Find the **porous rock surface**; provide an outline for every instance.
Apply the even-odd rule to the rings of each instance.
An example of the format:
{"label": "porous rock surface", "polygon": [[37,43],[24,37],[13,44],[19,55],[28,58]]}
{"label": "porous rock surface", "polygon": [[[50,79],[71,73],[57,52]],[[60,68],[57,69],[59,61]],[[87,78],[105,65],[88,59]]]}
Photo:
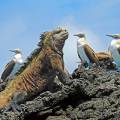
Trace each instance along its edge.
{"label": "porous rock surface", "polygon": [[53,86],[56,91],[52,92],[48,91],[43,92],[34,99],[30,101],[28,101],[24,104],[21,104],[22,110],[21,112],[16,112],[16,113],[11,111],[7,112],[4,111],[0,113],[0,120],[119,120],[120,118],[120,72],[115,69],[110,69],[109,62],[107,62],[101,67],[97,66],[93,64],[89,69],[85,69],[85,68],[80,66],[78,69],[74,71],[73,76],[73,82],[70,86],[59,84],[59,82]]}

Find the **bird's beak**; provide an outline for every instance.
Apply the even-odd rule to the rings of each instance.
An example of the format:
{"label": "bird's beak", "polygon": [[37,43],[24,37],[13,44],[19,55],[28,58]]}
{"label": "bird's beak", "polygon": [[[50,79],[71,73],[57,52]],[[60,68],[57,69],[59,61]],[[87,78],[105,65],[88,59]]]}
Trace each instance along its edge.
{"label": "bird's beak", "polygon": [[11,52],[16,52],[13,50],[8,50]]}
{"label": "bird's beak", "polygon": [[114,37],[114,35],[110,34],[108,34],[105,36]]}
{"label": "bird's beak", "polygon": [[73,36],[78,36],[78,34],[74,34]]}

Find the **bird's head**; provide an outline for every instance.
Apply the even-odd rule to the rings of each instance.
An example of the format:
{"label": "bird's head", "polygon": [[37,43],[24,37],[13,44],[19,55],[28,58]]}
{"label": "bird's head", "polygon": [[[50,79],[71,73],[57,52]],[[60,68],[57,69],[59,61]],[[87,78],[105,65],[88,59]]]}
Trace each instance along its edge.
{"label": "bird's head", "polygon": [[21,50],[19,48],[15,48],[17,49],[10,50],[8,50],[17,54],[21,53]]}
{"label": "bird's head", "polygon": [[76,36],[80,38],[85,38],[85,34],[84,33],[81,33],[73,35]]}
{"label": "bird's head", "polygon": [[112,37],[112,38],[116,39],[120,39],[120,34],[107,34],[106,36]]}

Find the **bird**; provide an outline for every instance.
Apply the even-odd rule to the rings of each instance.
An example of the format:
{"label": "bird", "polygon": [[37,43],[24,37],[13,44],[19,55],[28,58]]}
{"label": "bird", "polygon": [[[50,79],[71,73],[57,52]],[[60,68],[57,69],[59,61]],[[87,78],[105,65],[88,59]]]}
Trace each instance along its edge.
{"label": "bird", "polygon": [[108,36],[112,38],[113,38],[113,39],[110,44],[108,50],[110,52],[113,59],[117,67],[120,67],[120,34],[109,34],[105,35]]}
{"label": "bird", "polygon": [[110,52],[106,51],[99,51],[101,52],[96,52],[97,58],[98,56],[99,61],[110,60],[111,59],[112,61],[112,57]]}
{"label": "bird", "polygon": [[0,80],[1,78],[1,81],[5,81],[13,78],[16,72],[19,70],[23,63],[23,59],[21,50],[18,48],[12,50],[8,50],[15,53],[15,54],[12,60],[9,60],[11,61],[7,63],[5,67],[3,72],[2,72],[1,76]]}
{"label": "bird", "polygon": [[88,67],[92,65],[93,63],[97,63],[95,64],[99,65],[99,60],[96,54],[92,48],[90,46],[86,39],[86,37],[84,33],[81,33],[73,35],[76,36],[80,39],[77,40],[77,49],[78,57],[79,57],[81,61],[81,65],[82,63],[84,67]]}

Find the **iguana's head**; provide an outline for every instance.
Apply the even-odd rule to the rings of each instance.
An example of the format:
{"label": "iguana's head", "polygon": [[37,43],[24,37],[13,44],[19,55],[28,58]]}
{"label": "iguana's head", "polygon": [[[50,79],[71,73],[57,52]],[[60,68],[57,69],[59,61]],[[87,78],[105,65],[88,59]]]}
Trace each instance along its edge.
{"label": "iguana's head", "polygon": [[42,43],[41,45],[41,41],[39,45],[42,47],[46,46],[50,46],[54,49],[58,51],[62,51],[65,41],[68,37],[68,31],[65,29],[58,28],[60,29],[56,29],[50,32],[46,32],[41,35]]}
{"label": "iguana's head", "polygon": [[47,46],[49,46],[59,54],[63,55],[62,54],[64,53],[62,52],[65,41],[68,37],[68,31],[64,29],[62,29],[58,28],[60,29],[55,29],[55,30],[48,32],[43,32],[45,33],[41,34],[40,39],[41,40],[38,44],[39,47],[34,50],[28,58],[27,59],[25,64],[24,62],[24,64],[16,74],[18,75],[19,74],[25,69],[34,58],[34,57],[38,55],[42,49],[43,48]]}

